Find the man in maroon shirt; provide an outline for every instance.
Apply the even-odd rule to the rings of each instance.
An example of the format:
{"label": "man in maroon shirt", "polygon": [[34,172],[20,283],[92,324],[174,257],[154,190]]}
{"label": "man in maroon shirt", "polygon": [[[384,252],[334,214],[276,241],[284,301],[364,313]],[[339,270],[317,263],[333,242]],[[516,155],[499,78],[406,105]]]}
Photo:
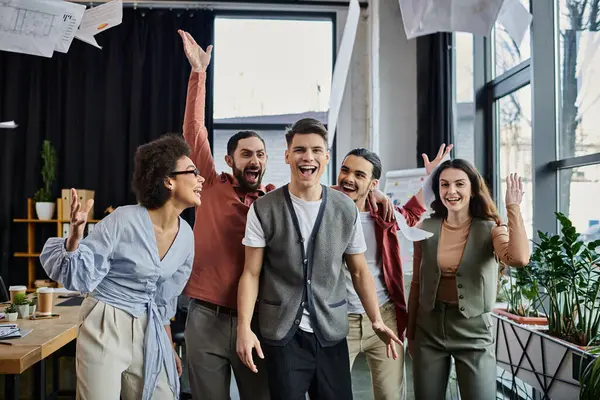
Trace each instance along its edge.
{"label": "man in maroon shirt", "polygon": [[205,180],[202,195],[202,207],[196,207],[194,232],[195,244],[195,257],[192,272],[184,293],[191,297],[185,334],[190,383],[193,397],[199,399],[228,400],[232,369],[234,374],[242,400],[260,400],[269,398],[268,387],[265,373],[255,374],[243,365],[236,353],[237,312],[236,307],[238,282],[244,267],[244,248],[241,244],[244,234],[248,209],[255,199],[273,189],[273,185],[263,186],[261,182],[266,168],[267,156],[263,140],[256,132],[248,131],[239,132],[230,138],[227,147],[226,161],[233,173],[217,173],[211,151],[204,119],[206,69],[210,61],[212,47],[202,50],[188,32],[178,31],[183,41],[185,53],[191,65],[192,70],[189,80],[183,131],[185,139],[192,149],[191,158]]}
{"label": "man in maroon shirt", "polygon": [[[382,210],[374,210],[367,200],[370,192],[376,190],[382,171],[382,164],[377,154],[367,149],[358,148],[349,152],[344,159],[338,177],[337,188],[347,194],[356,204],[360,212],[360,218],[367,248],[365,255],[370,271],[374,278],[381,315],[385,324],[394,330],[395,334],[402,339],[407,325],[407,310],[404,289],[404,281],[396,219],[388,219]],[[374,400],[400,400],[405,398],[406,389],[404,375],[404,351],[399,352],[399,357],[395,359],[386,357],[386,346],[379,339],[371,327],[367,317],[354,288],[349,273],[347,276],[349,333],[347,338],[351,368],[357,355],[362,352],[366,355],[372,377]],[[395,208],[406,221],[408,226],[416,226],[426,209],[421,190],[417,195],[412,197],[404,206]],[[453,146],[442,145],[435,159],[430,162],[427,156],[423,154],[424,163],[428,175],[449,152]]]}

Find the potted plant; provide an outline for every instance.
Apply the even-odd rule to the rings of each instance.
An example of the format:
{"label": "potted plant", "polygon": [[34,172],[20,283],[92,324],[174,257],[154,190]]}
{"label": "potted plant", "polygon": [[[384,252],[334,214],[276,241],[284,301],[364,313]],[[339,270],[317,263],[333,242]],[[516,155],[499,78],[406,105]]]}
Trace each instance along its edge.
{"label": "potted plant", "polygon": [[14,296],[14,305],[15,303],[20,318],[24,319],[29,317],[29,302],[25,294],[19,293]]}
{"label": "potted plant", "polygon": [[[600,399],[600,357],[598,357],[593,360],[589,361],[586,366],[583,366],[584,357],[582,360],[583,371],[580,377],[581,388],[580,391],[580,400],[585,400]],[[596,356],[600,353],[600,348],[596,347],[589,352]]]}
{"label": "potted plant", "polygon": [[18,316],[18,312],[15,304],[11,303],[7,308],[6,306],[5,312],[7,319],[9,322],[13,322],[17,320]]}
{"label": "potted plant", "polygon": [[535,248],[530,258],[529,274],[534,274],[539,283],[545,291],[545,295],[548,301],[548,310],[539,296],[539,303],[548,319],[548,328],[549,334],[572,343],[580,347],[596,345],[600,326],[600,305],[598,298],[600,291],[600,254],[595,250],[600,244],[600,240],[584,242],[573,226],[571,221],[562,213],[555,213],[561,225],[561,235],[550,235],[539,232],[540,243],[534,243]]}
{"label": "potted plant", "polygon": [[35,193],[34,198],[37,216],[41,220],[49,220],[53,217],[55,209],[55,204],[51,192],[51,188],[56,176],[56,152],[50,141],[44,140],[42,148],[41,155],[43,162],[41,171],[44,187],[41,188]]}
{"label": "potted plant", "polygon": [[504,268],[505,273],[501,275],[500,282],[500,287],[501,299],[507,304],[505,308],[494,308],[494,312],[504,316],[520,324],[535,325],[547,325],[548,319],[538,311],[541,307],[544,295],[540,293],[540,289],[539,282],[536,276],[535,265],[533,267],[519,268]]}

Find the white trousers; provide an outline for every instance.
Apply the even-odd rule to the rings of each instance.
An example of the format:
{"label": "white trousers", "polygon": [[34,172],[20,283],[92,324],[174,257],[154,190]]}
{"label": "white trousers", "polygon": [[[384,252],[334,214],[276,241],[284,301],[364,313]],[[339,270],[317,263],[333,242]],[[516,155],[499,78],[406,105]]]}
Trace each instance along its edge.
{"label": "white trousers", "polygon": [[[137,400],[141,398],[143,389],[144,339],[147,322],[147,314],[137,319],[126,312],[89,296],[83,302],[80,313],[81,324],[77,341],[76,352],[77,387],[77,399],[86,400],[119,400],[120,396],[124,400]],[[175,397],[168,384],[166,372],[163,366],[153,398],[159,400],[174,399]]]}

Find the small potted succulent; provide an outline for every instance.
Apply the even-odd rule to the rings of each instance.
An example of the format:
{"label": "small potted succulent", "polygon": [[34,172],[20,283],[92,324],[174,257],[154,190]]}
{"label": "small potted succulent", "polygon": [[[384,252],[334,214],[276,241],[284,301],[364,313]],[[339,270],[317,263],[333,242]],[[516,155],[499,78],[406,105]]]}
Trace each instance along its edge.
{"label": "small potted succulent", "polygon": [[29,317],[29,309],[30,305],[28,300],[25,294],[19,293],[14,296],[14,303],[16,306],[19,316],[19,318],[25,319]]}
{"label": "small potted succulent", "polygon": [[29,302],[29,311],[30,315],[35,315],[37,304],[37,293],[36,293]]}
{"label": "small potted succulent", "polygon": [[17,320],[18,316],[18,314],[16,306],[14,303],[11,303],[5,310],[6,317],[9,322],[13,322]]}

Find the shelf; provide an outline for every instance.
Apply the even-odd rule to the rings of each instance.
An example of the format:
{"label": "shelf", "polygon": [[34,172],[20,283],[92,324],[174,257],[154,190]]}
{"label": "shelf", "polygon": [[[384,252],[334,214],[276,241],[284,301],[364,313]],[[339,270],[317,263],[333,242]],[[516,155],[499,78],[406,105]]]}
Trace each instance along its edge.
{"label": "shelf", "polygon": [[40,256],[40,254],[38,253],[28,253],[16,252],[18,253],[14,253],[14,257],[19,258],[36,258]]}

